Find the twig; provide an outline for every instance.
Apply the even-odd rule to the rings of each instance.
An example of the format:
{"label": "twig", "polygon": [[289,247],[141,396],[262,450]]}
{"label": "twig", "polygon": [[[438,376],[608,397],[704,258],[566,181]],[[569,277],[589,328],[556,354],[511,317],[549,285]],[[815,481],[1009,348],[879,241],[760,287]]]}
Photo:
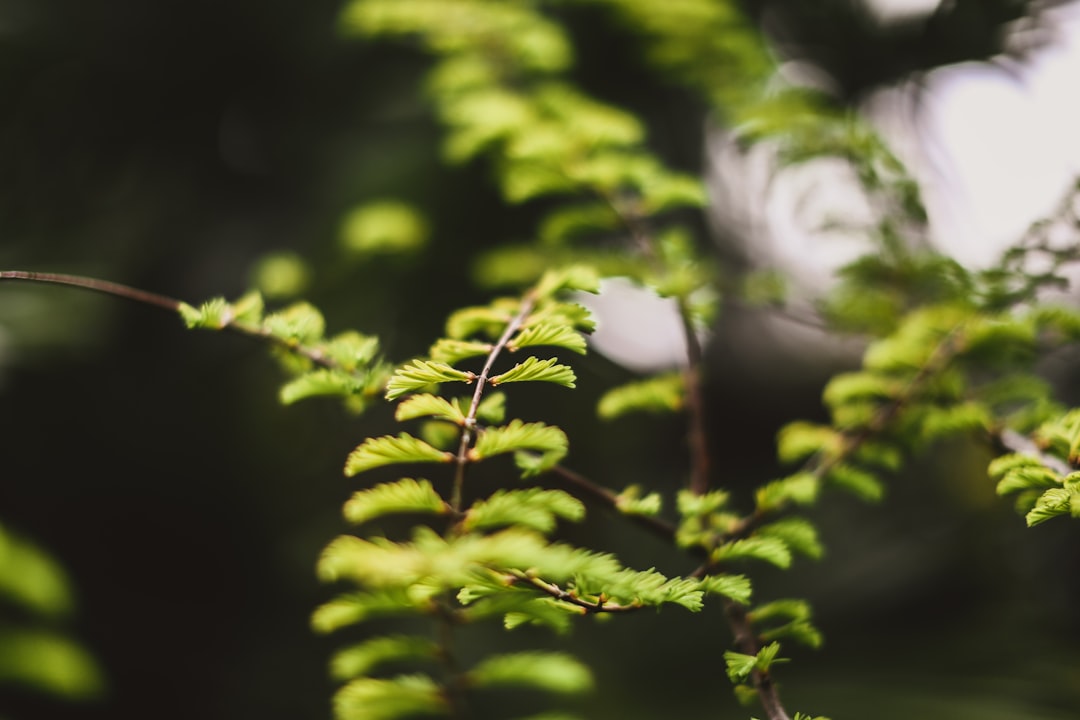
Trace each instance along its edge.
{"label": "twig", "polygon": [[[0,280],[13,280],[66,286],[108,295],[176,313],[187,303],[171,297],[138,289],[122,284],[78,275],[9,270],[0,272]],[[264,328],[241,323],[229,318],[225,322],[221,329],[264,340],[284,350],[307,359],[317,366],[329,369],[344,370],[336,361],[319,350],[303,346],[272,334]]]}
{"label": "twig", "polygon": [[499,339],[492,347],[487,356],[484,366],[475,380],[475,387],[469,408],[464,421],[456,459],[456,467],[451,500],[451,507],[456,514],[461,511],[465,471],[468,461],[468,453],[472,442],[479,405],[494,363],[535,306],[536,300],[534,294],[530,292],[523,297],[521,307],[507,325]]}
{"label": "twig", "polygon": [[568,483],[638,525],[645,528],[662,539],[674,543],[677,529],[674,525],[660,518],[648,515],[622,512],[619,505],[619,496],[607,488],[596,483],[582,475],[563,466],[557,465],[550,471]]}

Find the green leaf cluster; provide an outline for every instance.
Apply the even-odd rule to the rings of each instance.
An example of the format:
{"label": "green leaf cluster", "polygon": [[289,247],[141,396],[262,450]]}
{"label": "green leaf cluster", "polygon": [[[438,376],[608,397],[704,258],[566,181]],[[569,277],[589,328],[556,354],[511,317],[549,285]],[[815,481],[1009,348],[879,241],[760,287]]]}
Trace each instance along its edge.
{"label": "green leaf cluster", "polygon": [[194,329],[230,330],[271,341],[283,368],[292,378],[281,387],[279,397],[282,403],[288,405],[307,398],[327,396],[341,398],[348,411],[360,413],[383,392],[390,369],[379,356],[379,342],[376,337],[349,330],[326,338],[324,317],[316,308],[305,302],[298,302],[274,312],[267,312],[261,295],[254,291],[231,303],[222,298],[215,298],[196,308],[181,302],[179,312],[187,327]]}

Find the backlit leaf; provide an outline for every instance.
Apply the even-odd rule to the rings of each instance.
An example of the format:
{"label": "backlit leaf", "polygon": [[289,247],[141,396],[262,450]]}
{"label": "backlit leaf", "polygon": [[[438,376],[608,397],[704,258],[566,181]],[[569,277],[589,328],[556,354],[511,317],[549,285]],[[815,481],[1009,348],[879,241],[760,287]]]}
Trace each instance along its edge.
{"label": "backlit leaf", "polygon": [[351,452],[346,461],[345,473],[348,477],[373,468],[391,464],[415,462],[450,462],[454,459],[451,453],[439,450],[425,442],[406,433],[401,433],[397,436],[384,436],[377,438],[369,438]]}
{"label": "backlit leaf", "polygon": [[558,358],[551,358],[544,360],[540,360],[534,357],[530,357],[509,370],[490,379],[491,384],[496,386],[510,382],[537,381],[551,382],[571,388],[575,387],[576,376],[570,367],[556,364]]}

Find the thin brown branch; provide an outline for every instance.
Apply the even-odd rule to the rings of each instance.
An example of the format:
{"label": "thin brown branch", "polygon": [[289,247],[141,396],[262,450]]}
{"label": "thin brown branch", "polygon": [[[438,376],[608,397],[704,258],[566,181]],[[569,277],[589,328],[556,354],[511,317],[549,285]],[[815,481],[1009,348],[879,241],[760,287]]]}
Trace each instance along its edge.
{"label": "thin brown branch", "polygon": [[[746,655],[757,655],[761,648],[743,606],[729,599],[724,598],[725,615],[734,635],[734,643],[737,650]],[[751,681],[757,692],[759,700],[768,720],[791,720],[780,701],[776,686],[769,673],[755,669],[751,675]]]}
{"label": "thin brown branch", "polygon": [[550,471],[566,482],[593,499],[598,501],[634,523],[646,529],[663,540],[674,543],[677,529],[674,525],[660,518],[653,516],[622,512],[619,503],[619,496],[611,490],[596,483],[582,475],[563,466],[557,465]]}
{"label": "thin brown branch", "polygon": [[686,408],[689,422],[688,437],[690,456],[690,475],[689,488],[694,494],[701,495],[708,492],[710,460],[705,422],[704,397],[701,376],[703,364],[703,352],[690,310],[684,303],[680,301],[679,310],[687,346],[687,366],[684,371],[684,378],[686,398]]}
{"label": "thin brown branch", "polygon": [[144,291],[121,284],[88,277],[65,274],[12,270],[0,271],[0,280],[14,280],[70,286],[157,307],[174,312],[178,312],[182,302],[176,299],[158,294]]}
{"label": "thin brown branch", "polygon": [[523,297],[521,307],[507,325],[499,339],[492,347],[487,356],[483,368],[475,380],[476,385],[464,423],[456,457],[456,467],[451,500],[451,506],[455,513],[461,512],[462,500],[466,466],[476,424],[476,415],[493,365],[535,306],[536,299],[531,291]]}
{"label": "thin brown branch", "polygon": [[[122,284],[88,277],[66,274],[10,270],[0,272],[0,280],[13,280],[66,286],[99,293],[147,305],[175,313],[179,313],[181,307],[187,304],[180,300],[160,294],[145,291]],[[263,328],[249,325],[228,319],[221,329],[266,341],[288,352],[308,359],[315,365],[329,369],[342,369],[339,363],[317,349],[303,346],[274,335]]]}

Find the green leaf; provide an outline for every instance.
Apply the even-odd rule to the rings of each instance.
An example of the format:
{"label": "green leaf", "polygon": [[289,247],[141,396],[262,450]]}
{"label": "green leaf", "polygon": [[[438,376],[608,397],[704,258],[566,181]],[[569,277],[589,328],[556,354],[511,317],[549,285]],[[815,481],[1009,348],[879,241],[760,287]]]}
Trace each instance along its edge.
{"label": "green leaf", "polygon": [[642,496],[640,486],[630,485],[615,497],[615,506],[622,513],[628,515],[636,515],[654,517],[659,513],[662,507],[662,500],[660,494],[655,492]]}
{"label": "green leaf", "polygon": [[425,389],[430,385],[445,382],[461,382],[470,383],[477,377],[474,373],[460,371],[444,363],[417,359],[397,369],[391,378],[387,386],[386,398],[391,401],[408,393]]}
{"label": "green leaf", "polygon": [[565,453],[555,450],[544,453],[537,453],[526,451],[518,451],[514,453],[514,463],[521,472],[521,477],[524,479],[538,476],[552,469],[561,460]]}
{"label": "green leaf", "polygon": [[833,407],[849,404],[854,401],[875,400],[888,400],[897,396],[904,390],[904,383],[895,378],[869,372],[862,371],[839,374],[833,377],[826,386],[823,392],[823,399],[826,405]]}
{"label": "green leaf", "polygon": [[677,496],[677,508],[680,515],[684,517],[699,517],[713,513],[725,507],[730,499],[730,493],[723,490],[715,490],[702,494],[695,493],[688,490],[681,490]]}
{"label": "green leaf", "polygon": [[582,305],[574,303],[556,303],[544,303],[529,316],[523,326],[527,327],[539,323],[546,323],[554,325],[568,326],[585,333],[592,333],[596,328],[595,322],[590,311]]}
{"label": "green leaf", "polygon": [[482,422],[490,424],[498,424],[504,422],[506,410],[506,401],[505,394],[501,392],[489,392],[481,401],[477,408],[476,417]]}
{"label": "green leaf", "polygon": [[814,559],[820,559],[824,553],[824,549],[819,540],[816,528],[807,519],[796,517],[789,517],[762,526],[757,531],[760,536],[779,538],[792,550]]}
{"label": "green leaf", "polygon": [[778,446],[777,451],[780,461],[784,463],[796,463],[819,453],[829,456],[834,455],[840,447],[843,441],[843,436],[830,427],[801,421],[788,424],[781,429],[777,437]]}
{"label": "green leaf", "polygon": [[344,219],[341,230],[341,242],[348,251],[364,256],[394,254],[413,252],[423,247],[429,234],[427,223],[413,206],[399,201],[383,200],[365,204],[350,211]]}
{"label": "green leaf", "polygon": [[750,622],[755,624],[770,620],[780,619],[785,621],[796,620],[808,620],[812,614],[809,603],[801,599],[781,599],[764,604],[753,609],[747,615]]}
{"label": "green leaf", "polygon": [[816,501],[821,485],[821,480],[814,472],[800,472],[785,478],[769,482],[758,489],[756,493],[756,500],[759,510],[768,511],[780,508],[786,505],[790,502],[798,505],[810,505]]}
{"label": "green leaf", "polygon": [[536,285],[535,293],[537,297],[542,299],[549,298],[562,291],[575,291],[593,293],[599,292],[600,280],[597,271],[589,265],[575,264],[546,271]]}
{"label": "green leaf", "polygon": [[1006,471],[996,487],[997,494],[1004,495],[1030,489],[1044,490],[1050,488],[1061,487],[1063,480],[1057,473],[1040,464],[1015,465]]}
{"label": "green leaf", "polygon": [[702,207],[706,205],[707,199],[705,189],[700,178],[692,176],[669,173],[656,173],[643,188],[643,199],[646,212],[655,213],[679,207]]}
{"label": "green leaf", "polygon": [[1027,514],[1025,518],[1028,526],[1033,527],[1055,517],[1071,514],[1075,516],[1080,508],[1080,493],[1062,488],[1048,489],[1040,495],[1035,505]]}
{"label": "green leaf", "polygon": [[884,495],[884,485],[874,475],[846,464],[838,464],[829,469],[826,477],[828,481],[868,502],[876,502],[881,500]]}
{"label": "green leaf", "polygon": [[440,687],[429,677],[422,675],[403,675],[388,679],[362,678],[353,680],[345,685],[335,694],[333,699],[334,715],[337,720],[392,720],[419,715],[450,715],[450,707]]}
{"label": "green leaf", "polygon": [[25,689],[33,689],[73,701],[86,700],[98,697],[103,693],[105,684],[102,674],[94,660],[86,650],[68,638],[50,631],[7,628],[0,631],[0,684],[20,686]]}
{"label": "green leaf", "polygon": [[786,658],[778,658],[777,655],[781,647],[778,642],[773,642],[759,650],[755,660],[755,668],[764,672],[768,672],[772,665],[779,662],[786,662]]}
{"label": "green leaf", "polygon": [[786,543],[776,537],[761,537],[756,536],[730,542],[720,546],[713,552],[712,561],[717,562],[726,562],[743,559],[755,559],[765,561],[783,569],[789,568],[792,560],[791,552]]}
{"label": "green leaf", "polygon": [[367,384],[364,379],[333,369],[320,368],[303,374],[283,385],[279,392],[279,401],[285,405],[290,405],[304,399],[331,396],[344,397],[363,395],[367,389]]}
{"label": "green leaf", "polygon": [[575,388],[576,377],[570,367],[556,364],[557,358],[551,358],[544,360],[540,360],[535,357],[529,357],[506,372],[491,378],[490,383],[495,386],[511,382],[532,381],[542,381],[555,383],[570,388]]}
{"label": "green leaf", "polygon": [[996,458],[990,462],[988,469],[988,473],[991,478],[1001,479],[1010,472],[1016,469],[1023,468],[1044,468],[1045,466],[1035,457],[1021,453],[1010,453]]}
{"label": "green leaf", "polygon": [[864,464],[895,472],[902,468],[903,456],[901,450],[891,444],[885,442],[866,440],[860,444],[854,454],[854,458]]}
{"label": "green leaf", "polygon": [[376,438],[369,438],[349,454],[345,467],[345,475],[352,476],[370,469],[390,464],[416,462],[437,462],[441,463],[452,462],[454,458],[452,453],[439,450],[424,442],[406,433],[400,433],[397,437],[387,436]]}
{"label": "green leaf", "polygon": [[480,435],[470,453],[470,459],[478,460],[504,453],[525,450],[534,450],[557,455],[561,457],[567,452],[568,446],[566,435],[561,429],[541,423],[525,423],[515,418],[506,426],[488,428]]}
{"label": "green leaf", "polygon": [[35,616],[54,619],[63,618],[72,611],[72,596],[68,578],[62,567],[46,552],[33,543],[12,532],[0,524],[0,594],[7,603],[13,604]]}
{"label": "green leaf", "polygon": [[306,345],[315,343],[322,339],[325,328],[325,321],[320,311],[311,304],[304,302],[298,302],[280,311],[267,316],[263,322],[263,329],[269,334],[290,344]]}
{"label": "green leaf", "polygon": [[524,329],[515,336],[509,344],[509,348],[512,352],[525,347],[540,346],[548,346],[564,348],[580,354],[585,354],[587,346],[584,337],[570,327],[540,323]]}
{"label": "green leaf", "polygon": [[393,482],[381,483],[372,488],[358,491],[345,503],[343,511],[346,519],[352,524],[361,524],[382,515],[394,513],[410,513],[443,514],[449,512],[449,507],[428,481],[405,478]]}
{"label": "green leaf", "polygon": [[683,376],[679,373],[670,373],[640,381],[633,382],[610,390],[601,397],[597,407],[598,414],[602,419],[609,420],[630,412],[640,411],[653,412],[675,412],[681,410],[685,401],[685,385]]}
{"label": "green leaf", "polygon": [[395,413],[395,420],[404,421],[424,417],[435,417],[459,425],[465,425],[465,415],[458,406],[441,397],[425,393],[413,395],[405,399],[399,404]]}
{"label": "green leaf", "polygon": [[465,606],[462,612],[464,622],[474,622],[492,617],[503,617],[504,627],[509,630],[526,625],[544,626],[563,635],[570,630],[572,620],[584,614],[583,608],[546,596],[538,597],[533,588],[515,584],[508,585],[504,574],[492,571],[488,573],[478,573],[474,575],[474,581],[461,588],[457,595],[457,600]]}
{"label": "green leaf", "polygon": [[748,679],[755,667],[757,659],[755,656],[731,651],[724,651],[723,656],[727,668],[726,672],[730,680],[735,683],[741,683]]}
{"label": "green leaf", "polygon": [[529,528],[548,535],[554,530],[558,518],[577,522],[584,518],[585,508],[583,503],[567,493],[557,490],[547,490],[534,487],[521,490],[499,490],[485,500],[478,501],[469,508],[464,519],[464,527],[468,530],[485,529],[513,525]]}
{"label": "green leaf", "polygon": [[591,203],[586,205],[560,207],[546,215],[539,229],[539,235],[542,242],[550,246],[572,238],[600,231],[611,231],[618,225],[619,215],[606,203]]}
{"label": "green leaf", "polygon": [[338,651],[331,659],[330,670],[332,677],[339,680],[346,680],[370,674],[372,670],[388,663],[410,660],[427,660],[436,658],[439,647],[430,639],[412,636],[397,635],[372,638],[362,643]]}
{"label": "green leaf", "polygon": [[452,365],[460,361],[471,357],[484,356],[491,352],[493,347],[491,343],[461,340],[449,338],[441,338],[429,350],[430,357],[435,361]]}
{"label": "green leaf", "polygon": [[316,633],[324,634],[377,617],[408,615],[435,611],[434,604],[416,596],[411,596],[402,588],[391,588],[360,592],[355,592],[340,595],[318,607],[312,616],[311,622],[312,628]]}
{"label": "green leaf", "polygon": [[808,620],[796,620],[763,631],[759,634],[763,641],[770,641],[782,639],[791,639],[815,650],[823,644],[823,637],[820,631]]}
{"label": "green leaf", "polygon": [[740,604],[745,605],[749,603],[752,593],[752,585],[750,579],[743,575],[735,575],[724,574],[720,575],[710,575],[703,578],[701,586],[705,592],[726,597]]}
{"label": "green leaf", "polygon": [[533,651],[493,656],[483,661],[468,672],[467,676],[473,686],[483,688],[513,686],[529,687],[562,694],[574,694],[588,691],[592,686],[592,677],[588,668],[576,659],[563,653]]}
{"label": "green leaf", "polygon": [[203,303],[197,309],[186,303],[181,303],[178,309],[182,319],[188,329],[220,329],[228,325],[234,317],[231,307],[223,297],[217,297]]}
{"label": "green leaf", "polygon": [[299,254],[293,252],[281,251],[267,254],[260,258],[250,274],[252,285],[268,298],[279,299],[295,298],[307,289],[310,283],[311,271]]}
{"label": "green leaf", "polygon": [[939,439],[962,433],[983,432],[989,430],[993,423],[992,414],[988,408],[980,402],[970,401],[943,408],[934,408],[926,413],[923,419],[921,429],[925,439]]}
{"label": "green leaf", "polygon": [[490,306],[472,307],[460,309],[451,314],[446,323],[446,334],[450,339],[464,340],[471,336],[481,334],[491,338],[497,338],[517,313],[521,303],[516,300],[507,300],[502,302],[497,301]]}

